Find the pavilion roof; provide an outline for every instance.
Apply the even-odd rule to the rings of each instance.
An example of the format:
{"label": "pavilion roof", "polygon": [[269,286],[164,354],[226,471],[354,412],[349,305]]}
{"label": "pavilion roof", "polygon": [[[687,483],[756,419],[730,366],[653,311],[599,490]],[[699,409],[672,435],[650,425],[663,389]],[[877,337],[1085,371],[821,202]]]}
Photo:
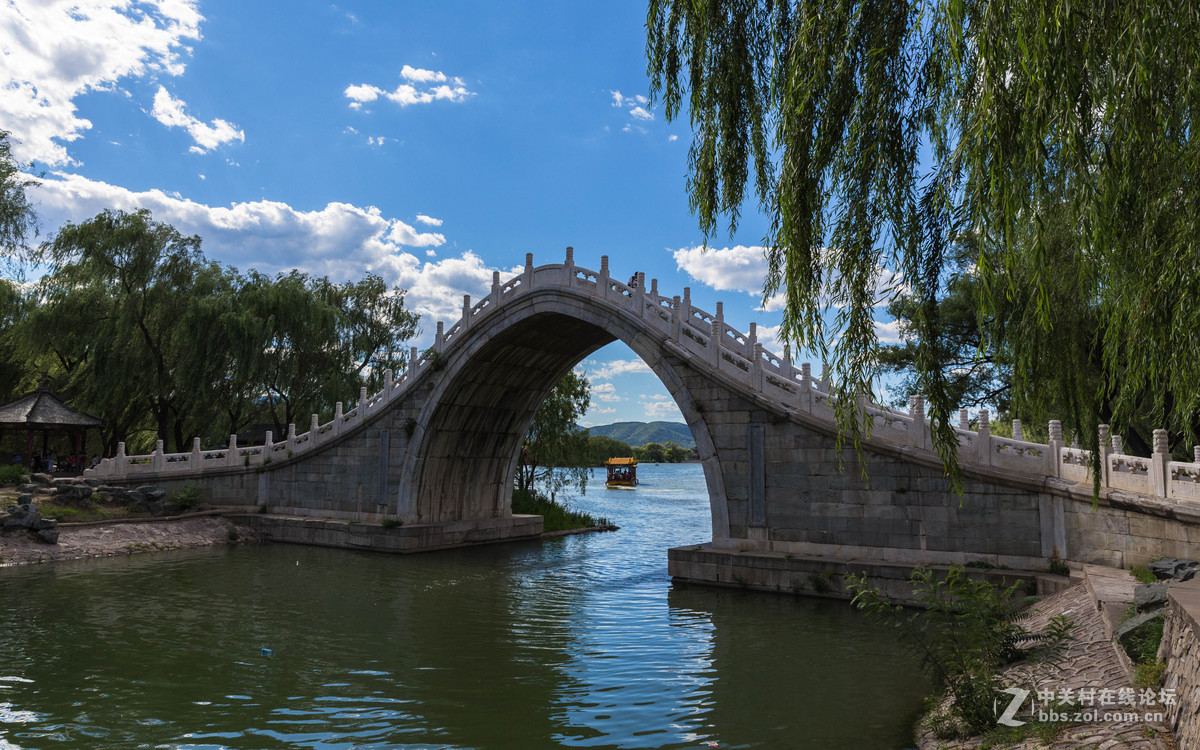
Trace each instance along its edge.
{"label": "pavilion roof", "polygon": [[32,392],[0,406],[0,428],[9,429],[51,429],[99,427],[103,425],[103,420],[93,415],[73,410],[48,389],[40,388]]}

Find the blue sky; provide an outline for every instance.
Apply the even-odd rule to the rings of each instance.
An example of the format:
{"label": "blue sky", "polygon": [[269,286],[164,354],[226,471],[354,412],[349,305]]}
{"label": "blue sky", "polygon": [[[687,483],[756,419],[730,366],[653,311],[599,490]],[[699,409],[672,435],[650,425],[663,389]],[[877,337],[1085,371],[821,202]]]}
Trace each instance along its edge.
{"label": "blue sky", "polygon": [[[0,128],[11,132],[14,154],[44,178],[34,193],[45,237],[67,221],[82,221],[107,208],[149,208],[157,219],[202,237],[205,254],[229,265],[272,273],[295,267],[343,281],[373,272],[408,289],[407,304],[422,313],[423,345],[439,320],[456,320],[464,292],[477,297],[488,288],[494,268],[506,276],[532,251],[536,263],[561,262],[565,246],[574,246],[577,265],[598,269],[602,253],[609,255],[613,275],[623,278],[640,269],[670,295],[691,285],[695,304],[710,311],[723,299],[727,322],[744,331],[753,320],[770,349],[779,311],[761,304],[763,219],[749,210],[737,235],[710,238],[707,253],[684,192],[691,132],[687,121],[671,123],[649,102],[644,51],[645,2],[563,3],[256,3],[179,0],[7,0],[0,9]],[[580,365],[593,378],[593,406],[583,423],[657,419],[683,421],[664,388],[627,347],[614,343]]]}

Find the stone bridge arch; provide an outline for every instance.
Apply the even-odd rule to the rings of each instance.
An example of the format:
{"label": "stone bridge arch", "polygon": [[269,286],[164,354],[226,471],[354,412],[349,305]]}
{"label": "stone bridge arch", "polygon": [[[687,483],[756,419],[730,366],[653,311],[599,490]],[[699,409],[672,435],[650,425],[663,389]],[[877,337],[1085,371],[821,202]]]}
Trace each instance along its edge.
{"label": "stone bridge arch", "polygon": [[536,410],[557,381],[590,353],[620,339],[653,371],[674,399],[693,435],[704,470],[716,536],[727,537],[726,493],[721,468],[707,424],[679,371],[687,365],[663,350],[663,336],[626,308],[600,304],[587,290],[537,287],[505,306],[503,314],[487,317],[458,334],[462,339],[438,359],[441,370],[418,417],[405,457],[405,474],[398,497],[397,514],[420,523],[509,515],[519,451]]}

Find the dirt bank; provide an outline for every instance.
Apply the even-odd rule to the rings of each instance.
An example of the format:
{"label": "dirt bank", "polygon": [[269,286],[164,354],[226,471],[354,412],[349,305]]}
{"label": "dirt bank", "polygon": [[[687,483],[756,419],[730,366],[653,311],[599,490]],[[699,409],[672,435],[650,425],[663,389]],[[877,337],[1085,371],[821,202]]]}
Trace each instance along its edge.
{"label": "dirt bank", "polygon": [[108,522],[89,524],[61,524],[58,544],[51,545],[39,543],[23,534],[0,537],[0,565],[24,564],[121,555],[212,546],[243,540],[244,531],[237,530],[232,522],[219,516],[207,516],[141,521],[132,523]]}

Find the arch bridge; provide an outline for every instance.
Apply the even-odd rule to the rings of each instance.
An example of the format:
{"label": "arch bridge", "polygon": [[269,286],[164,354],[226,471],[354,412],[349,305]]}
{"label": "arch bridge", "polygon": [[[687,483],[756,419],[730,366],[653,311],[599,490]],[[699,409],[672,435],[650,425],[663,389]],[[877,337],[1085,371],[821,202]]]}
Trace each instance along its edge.
{"label": "arch bridge", "polygon": [[540,517],[512,516],[510,501],[519,450],[537,407],[561,376],[589,354],[616,339],[625,343],[651,368],[673,397],[695,439],[710,499],[713,540],[671,552],[671,573],[681,579],[795,590],[831,562],[886,569],[959,562],[1040,571],[1052,559],[1126,566],[1166,555],[1197,558],[1200,547],[1200,447],[1191,463],[1173,461],[1160,430],[1152,457],[1125,456],[1119,437],[1102,433],[1102,492],[1094,504],[1088,452],[1065,444],[1058,422],[1050,422],[1048,444],[1024,441],[1017,422],[1011,438],[992,435],[985,410],[971,431],[964,410],[958,432],[966,495],[952,493],[932,444],[920,397],[907,413],[864,402],[875,426],[860,455],[840,448],[828,382],[761,347],[753,323],[745,334],[725,323],[721,302],[712,315],[692,305],[687,287],[681,296],[661,294],[656,281],[629,286],[611,277],[606,256],[597,271],[576,266],[569,247],[564,262],[536,267],[528,254],[523,273],[503,283],[495,272],[490,294],[476,302],[464,296],[461,319],[447,329],[439,321],[434,345],[422,355],[414,347],[408,370],[397,378],[388,372],[380,393],[361,392],[349,411],[339,402],[332,420],[276,439],[269,432],[264,446],[239,447],[232,435],[228,448],[177,454],[125,455],[124,448],[88,474],[111,484],[199,485],[213,503],[257,511],[256,524],[276,539],[411,552],[540,534]]}

